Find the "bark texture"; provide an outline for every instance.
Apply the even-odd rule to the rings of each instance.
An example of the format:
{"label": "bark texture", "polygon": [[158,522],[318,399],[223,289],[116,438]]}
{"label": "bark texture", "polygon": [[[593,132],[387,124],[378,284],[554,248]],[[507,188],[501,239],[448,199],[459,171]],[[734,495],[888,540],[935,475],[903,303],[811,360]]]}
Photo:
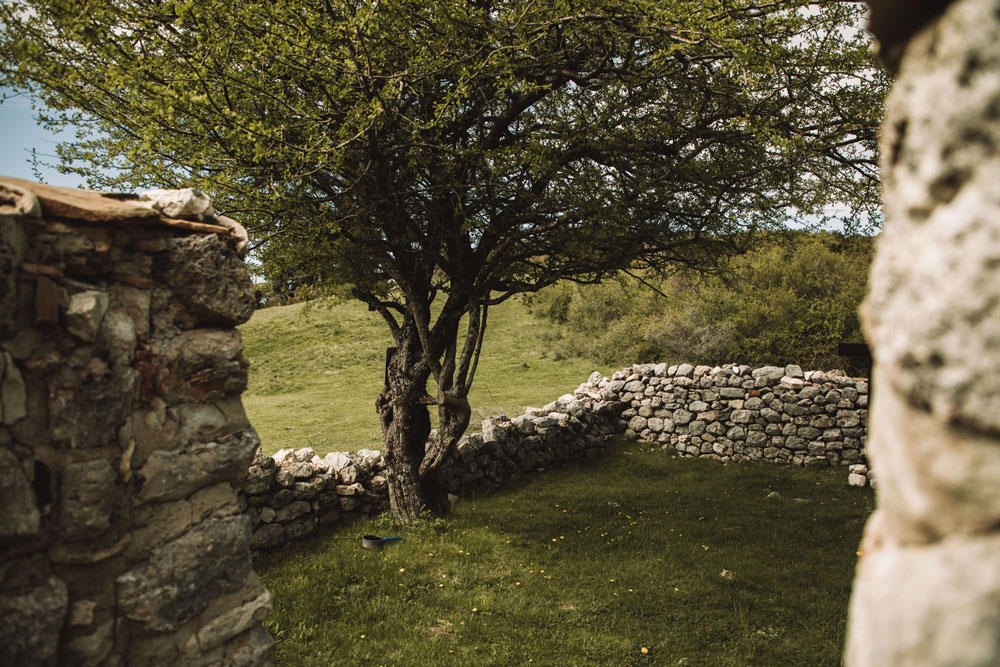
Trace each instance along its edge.
{"label": "bark texture", "polygon": [[419,473],[431,427],[429,411],[424,399],[430,370],[421,360],[423,355],[419,340],[413,330],[405,325],[398,340],[399,346],[389,351],[386,367],[386,383],[375,404],[380,418],[383,437],[383,450],[387,465],[387,477],[391,510],[395,521],[404,524],[414,522],[432,504],[420,482]]}

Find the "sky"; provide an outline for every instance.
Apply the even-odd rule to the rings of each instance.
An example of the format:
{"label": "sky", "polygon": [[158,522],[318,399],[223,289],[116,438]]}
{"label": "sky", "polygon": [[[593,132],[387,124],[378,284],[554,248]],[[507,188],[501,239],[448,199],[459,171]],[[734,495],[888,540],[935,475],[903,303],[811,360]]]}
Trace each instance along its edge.
{"label": "sky", "polygon": [[[21,178],[29,180],[39,180],[32,171],[31,160],[31,150],[35,149],[41,161],[55,162],[55,145],[60,141],[60,136],[47,131],[36,124],[29,100],[25,95],[7,98],[0,106],[0,146],[4,146],[0,153],[0,175]],[[51,168],[40,168],[42,181],[59,186],[76,187],[84,185],[83,178],[76,175],[63,175]],[[0,88],[0,95],[7,96],[14,94],[11,88]]]}

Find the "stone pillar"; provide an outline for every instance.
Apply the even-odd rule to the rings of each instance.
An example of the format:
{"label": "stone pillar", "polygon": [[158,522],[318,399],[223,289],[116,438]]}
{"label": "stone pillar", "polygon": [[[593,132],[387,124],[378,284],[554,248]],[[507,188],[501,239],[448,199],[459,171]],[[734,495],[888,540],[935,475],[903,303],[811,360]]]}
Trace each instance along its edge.
{"label": "stone pillar", "polygon": [[153,204],[0,178],[0,665],[268,665],[272,643],[260,623],[271,610],[270,596],[250,567],[249,519],[233,488],[243,479],[259,441],[239,401],[248,370],[236,325],[248,319],[254,307],[252,286],[230,221],[218,221],[209,207],[167,214]]}
{"label": "stone pillar", "polygon": [[970,667],[1000,664],[1000,266],[1000,4],[996,0],[961,0],[933,3],[945,11],[899,44],[900,65],[883,124],[882,153],[886,223],[872,272],[871,292],[862,310],[867,335],[875,351],[875,388],[869,422],[868,456],[878,479],[878,506],[866,529],[850,609],[847,663],[850,667],[872,667],[948,665]]}

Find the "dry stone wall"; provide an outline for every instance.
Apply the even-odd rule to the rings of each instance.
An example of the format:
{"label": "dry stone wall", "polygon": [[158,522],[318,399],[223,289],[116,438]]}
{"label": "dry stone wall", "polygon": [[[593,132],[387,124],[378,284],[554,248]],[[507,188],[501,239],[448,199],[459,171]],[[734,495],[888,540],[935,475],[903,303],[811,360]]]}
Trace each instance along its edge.
{"label": "dry stone wall", "polygon": [[621,415],[630,431],[641,438],[674,447],[681,455],[718,459],[722,461],[766,461],[810,466],[863,465],[869,382],[846,377],[841,373],[816,371],[804,372],[797,366],[752,368],[730,364],[724,367],[661,364],[636,366],[616,372],[610,379],[594,376],[577,392],[626,405]]}
{"label": "dry stone wall", "polygon": [[244,476],[259,443],[239,400],[248,376],[237,325],[249,318],[254,306],[252,286],[238,250],[245,239],[233,222],[214,216],[206,199],[191,193],[182,199],[194,208],[156,201],[139,202],[4,178],[0,180],[0,568],[0,665],[269,665],[272,642],[260,624],[271,608],[270,596],[252,570],[249,550],[250,524],[233,486]]}
{"label": "dry stone wall", "polygon": [[[496,488],[525,473],[596,457],[609,439],[624,435],[658,443],[685,456],[717,459],[722,462],[752,461],[815,466],[849,465],[848,482],[859,487],[869,483],[864,453],[869,383],[834,372],[803,372],[796,366],[751,369],[747,366],[717,367],[661,364],[632,366],[605,377],[596,372],[572,394],[565,395],[543,408],[529,408],[519,417],[494,416],[482,422],[482,432],[465,435],[441,472],[451,494],[464,495]],[[384,458],[374,450],[318,456],[310,447],[296,451],[283,450],[270,457],[258,451],[241,488],[253,527],[253,549],[272,549],[312,533],[318,528],[374,517],[389,507]]]}

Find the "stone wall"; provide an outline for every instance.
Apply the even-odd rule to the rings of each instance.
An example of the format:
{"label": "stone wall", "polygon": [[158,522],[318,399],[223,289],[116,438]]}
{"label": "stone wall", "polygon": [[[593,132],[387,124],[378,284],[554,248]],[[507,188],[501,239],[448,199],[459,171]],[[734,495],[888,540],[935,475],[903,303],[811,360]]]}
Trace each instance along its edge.
{"label": "stone wall", "polygon": [[215,216],[206,199],[195,191],[144,202],[2,178],[0,182],[0,634],[0,665],[269,665],[272,642],[260,624],[271,608],[270,596],[251,569],[248,519],[232,485],[245,474],[259,441],[243,413],[240,397],[247,380],[237,325],[249,318],[254,306],[252,287],[239,250],[245,236],[234,222]]}
{"label": "stone wall", "polygon": [[[895,3],[884,1],[871,2],[892,32],[877,31],[899,62],[898,76],[888,99],[880,140],[886,221],[872,270],[869,296],[862,309],[863,323],[874,353],[876,389],[871,416],[869,452],[879,481],[877,507],[866,527],[851,601],[846,663],[852,667],[932,666],[981,667],[1000,664],[1000,283],[1000,7],[995,0]],[[912,26],[905,18],[916,11],[926,19]]]}
{"label": "stone wall", "polygon": [[[860,486],[868,483],[864,448],[869,383],[846,377],[841,373],[803,372],[796,366],[751,369],[746,366],[715,367],[636,365],[616,372],[609,379],[596,372],[572,394],[567,394],[543,408],[529,408],[514,420],[501,415],[482,421],[482,431],[464,436],[441,473],[451,493],[462,495],[494,489],[525,473],[598,456],[608,439],[623,435],[660,443],[663,447],[675,449],[680,455],[730,461],[754,461],[813,466],[850,465],[849,483]],[[389,507],[384,461],[379,452],[331,453],[322,458],[307,448],[296,451],[283,450],[272,457],[258,451],[242,487],[253,528],[253,549],[271,549],[313,533],[317,528],[373,517]]]}

